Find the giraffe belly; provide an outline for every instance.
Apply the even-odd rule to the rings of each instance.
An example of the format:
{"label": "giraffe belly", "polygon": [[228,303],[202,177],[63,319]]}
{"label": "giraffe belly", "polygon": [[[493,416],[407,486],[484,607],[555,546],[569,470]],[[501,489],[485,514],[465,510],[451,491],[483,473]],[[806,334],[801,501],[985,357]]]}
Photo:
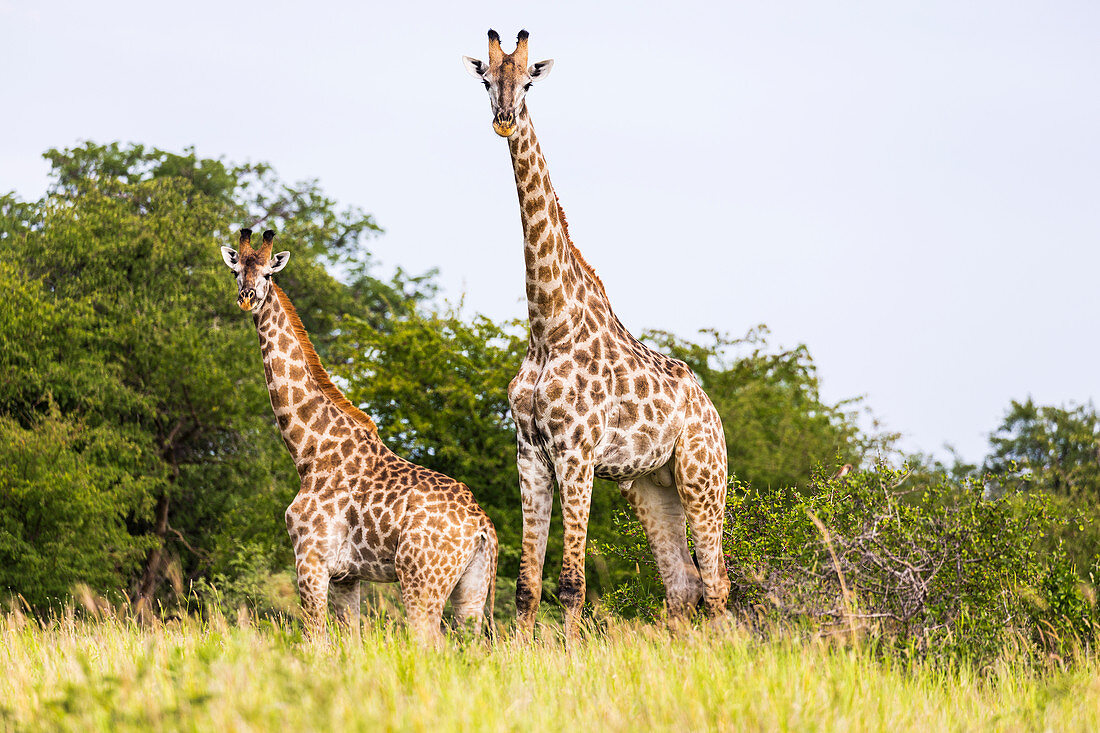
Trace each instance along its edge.
{"label": "giraffe belly", "polygon": [[390,583],[398,580],[392,551],[386,553],[385,548],[362,545],[355,546],[349,543],[343,554],[346,560],[337,563],[333,570],[333,577]]}
{"label": "giraffe belly", "polygon": [[351,579],[355,578],[375,582],[397,582],[395,562],[396,548],[396,534],[379,531],[374,519],[365,508],[355,514],[362,519],[362,523],[355,525],[353,529],[346,524],[338,528],[335,539],[336,550],[331,565],[332,577]]}
{"label": "giraffe belly", "polygon": [[367,562],[356,565],[352,571],[348,573],[347,577],[374,582],[387,583],[394,583],[398,581],[398,577],[392,561],[388,563],[384,562]]}
{"label": "giraffe belly", "polygon": [[597,448],[595,473],[597,477],[618,482],[632,480],[651,473],[668,463],[675,448],[675,440],[653,441],[641,433],[612,428],[606,431],[604,439]]}
{"label": "giraffe belly", "polygon": [[[551,465],[556,462],[555,456],[591,448],[597,477],[615,481],[631,480],[651,473],[667,463],[671,457],[684,421],[683,410],[665,400],[666,412],[660,415],[633,395],[608,397],[614,386],[586,379],[581,384],[575,375],[562,379],[552,361],[537,377],[527,400],[513,400],[513,411],[518,429],[532,445],[542,446]],[[529,391],[516,389],[515,396],[526,396]]]}
{"label": "giraffe belly", "polygon": [[670,460],[683,425],[683,414],[677,410],[663,420],[645,419],[645,412],[638,409],[636,405],[623,401],[609,412],[602,438],[595,451],[597,477],[615,481],[631,480],[654,472]]}

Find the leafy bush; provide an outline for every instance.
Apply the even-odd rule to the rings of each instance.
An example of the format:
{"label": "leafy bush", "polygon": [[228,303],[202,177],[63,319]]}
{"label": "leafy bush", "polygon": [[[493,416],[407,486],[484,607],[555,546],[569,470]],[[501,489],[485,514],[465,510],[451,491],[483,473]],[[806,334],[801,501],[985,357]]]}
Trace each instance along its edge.
{"label": "leafy bush", "polygon": [[34,421],[29,428],[0,415],[0,596],[17,595],[34,607],[60,605],[77,583],[87,583],[116,598],[126,591],[127,581],[153,544],[148,537],[135,537],[127,531],[125,516],[149,511],[143,476],[132,474],[131,467],[138,463],[142,448],[109,427],[90,428],[78,422],[63,419],[54,405],[50,413]]}
{"label": "leafy bush", "polygon": [[[731,604],[750,624],[762,629],[773,623],[808,627],[819,633],[870,637],[884,648],[933,658],[942,655],[990,658],[1009,649],[1064,655],[1093,642],[1099,617],[1095,603],[1096,569],[1085,583],[1061,543],[1045,542],[1051,534],[1061,534],[1073,518],[1047,495],[1022,493],[993,500],[983,499],[984,487],[978,482],[951,483],[942,479],[906,489],[908,473],[885,468],[830,479],[819,475],[802,490],[752,489],[735,481],[731,488],[723,547],[732,584]],[[663,593],[639,524],[620,517],[624,541],[599,549],[636,563],[641,571],[632,583],[616,589],[607,599],[612,610],[627,615],[656,616]]]}
{"label": "leafy bush", "polygon": [[281,563],[274,549],[260,542],[242,542],[239,552],[226,563],[224,569],[212,572],[209,576],[200,578],[192,587],[192,592],[185,599],[191,611],[209,610],[215,608],[220,612],[231,615],[244,608],[257,617],[296,617],[300,611],[295,574],[290,570],[270,571],[274,567],[279,567]]}

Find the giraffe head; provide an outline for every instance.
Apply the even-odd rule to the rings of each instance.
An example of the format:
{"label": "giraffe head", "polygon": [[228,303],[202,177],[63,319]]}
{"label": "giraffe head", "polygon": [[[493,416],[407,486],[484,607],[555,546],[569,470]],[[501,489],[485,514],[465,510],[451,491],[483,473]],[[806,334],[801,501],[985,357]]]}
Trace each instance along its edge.
{"label": "giraffe head", "polygon": [[270,291],[270,276],[283,269],[289,260],[290,253],[286,251],[271,255],[275,233],[271,229],[263,233],[263,244],[259,250],[251,249],[251,229],[240,229],[240,251],[227,247],[221,247],[222,256],[227,266],[235,273],[238,286],[237,304],[245,311],[250,311],[262,305]]}
{"label": "giraffe head", "polygon": [[522,30],[518,33],[516,49],[510,54],[505,54],[501,47],[499,35],[491,28],[488,32],[489,44],[489,64],[464,55],[463,60],[468,71],[484,85],[489,94],[493,113],[493,127],[497,134],[503,137],[511,137],[517,130],[517,114],[521,108],[526,93],[534,82],[547,76],[553,64],[552,60],[541,61],[528,68],[528,31]]}

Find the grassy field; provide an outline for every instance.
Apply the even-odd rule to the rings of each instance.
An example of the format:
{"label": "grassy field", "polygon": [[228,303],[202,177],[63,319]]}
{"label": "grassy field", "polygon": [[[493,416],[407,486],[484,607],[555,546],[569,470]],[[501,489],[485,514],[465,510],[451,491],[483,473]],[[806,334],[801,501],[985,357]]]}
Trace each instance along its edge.
{"label": "grassy field", "polygon": [[570,651],[554,641],[521,646],[504,637],[492,650],[479,641],[426,651],[413,646],[399,630],[380,622],[367,625],[359,644],[343,641],[319,649],[302,643],[296,631],[251,619],[171,622],[142,628],[127,620],[57,621],[45,627],[10,613],[0,621],[0,724],[4,729],[151,730],[649,730],[1100,730],[1100,667],[1094,658],[1040,672],[1006,662],[982,671],[965,668],[949,671],[877,661],[862,653],[813,642],[758,642],[735,630],[680,630],[615,622]]}

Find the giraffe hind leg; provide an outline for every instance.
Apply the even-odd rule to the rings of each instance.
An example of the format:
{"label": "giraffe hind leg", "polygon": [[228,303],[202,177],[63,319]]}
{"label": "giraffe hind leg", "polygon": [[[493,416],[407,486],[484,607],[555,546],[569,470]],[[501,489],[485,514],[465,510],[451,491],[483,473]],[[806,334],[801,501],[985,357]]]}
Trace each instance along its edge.
{"label": "giraffe hind leg", "polygon": [[329,593],[329,599],[334,608],[336,621],[342,632],[350,635],[352,639],[356,640],[360,639],[360,590],[361,582],[357,579],[349,580],[330,580]]}
{"label": "giraffe hind leg", "polygon": [[481,538],[468,565],[449,595],[456,627],[471,627],[480,631],[488,613],[490,627],[492,623],[491,597],[495,588],[497,545],[495,533],[489,525],[490,534]]}
{"label": "giraffe hind leg", "polygon": [[692,531],[695,553],[695,560],[704,588],[703,599],[708,613],[714,617],[726,615],[730,584],[725,564],[722,543],[722,533],[725,516],[726,482],[726,470],[724,450],[714,448],[715,440],[721,440],[720,429],[718,436],[712,435],[714,431],[703,429],[688,430],[680,439],[674,457],[676,486],[687,521]]}
{"label": "giraffe hind leg", "polygon": [[689,551],[686,535],[686,518],[677,489],[670,481],[662,483],[660,475],[653,474],[620,484],[620,491],[632,506],[644,528],[650,549],[656,561],[660,577],[666,591],[666,605],[670,615],[676,617],[690,614],[704,594],[704,587],[698,570]]}
{"label": "giraffe hind leg", "polygon": [[469,560],[474,541],[460,542],[465,548],[448,543],[445,548],[440,546],[441,536],[430,532],[412,531],[402,537],[395,560],[402,600],[411,633],[418,642],[438,646],[442,641],[442,617],[445,604]]}

